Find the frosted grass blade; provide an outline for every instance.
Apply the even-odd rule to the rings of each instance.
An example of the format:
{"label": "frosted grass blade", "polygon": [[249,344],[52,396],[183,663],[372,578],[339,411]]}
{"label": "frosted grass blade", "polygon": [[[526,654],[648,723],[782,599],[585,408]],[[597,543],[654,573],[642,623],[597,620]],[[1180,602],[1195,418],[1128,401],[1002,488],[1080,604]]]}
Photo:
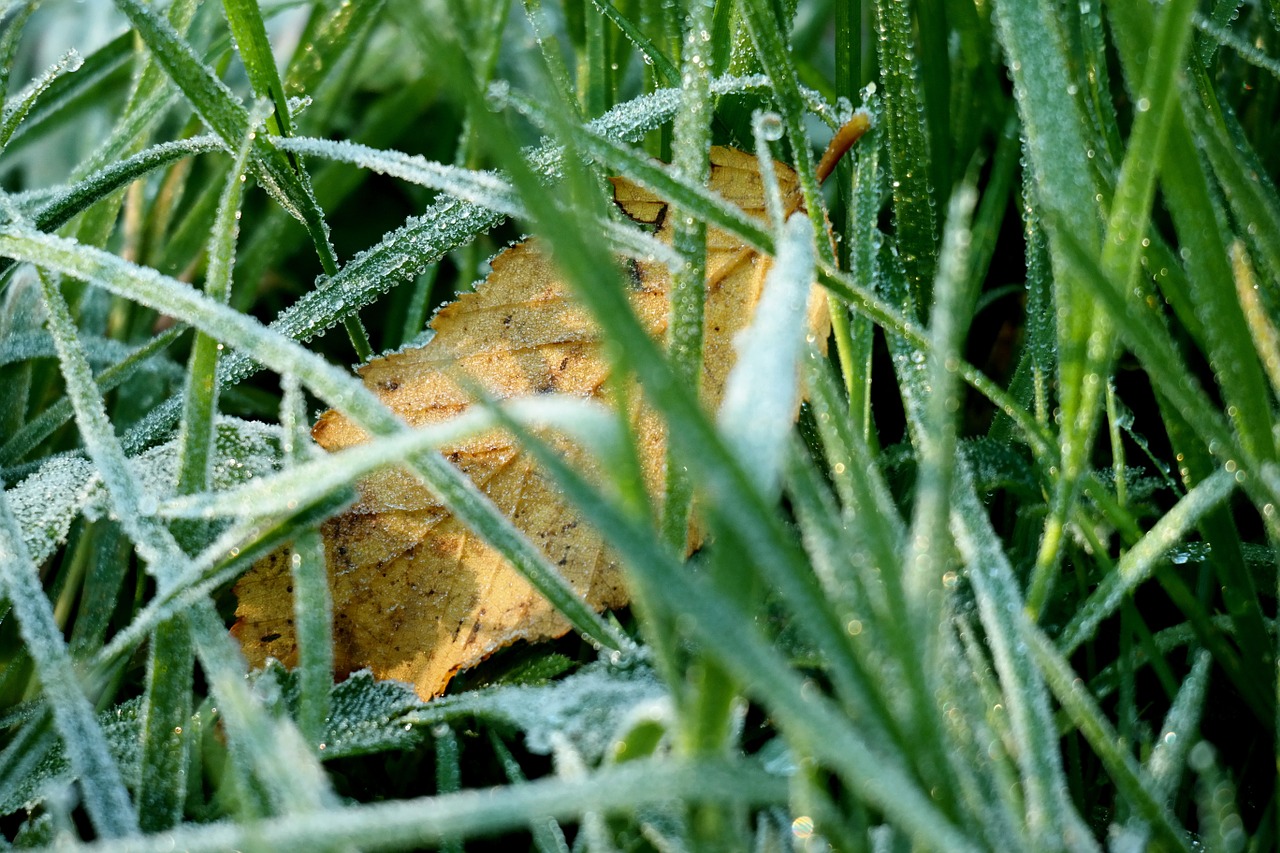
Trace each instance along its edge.
{"label": "frosted grass blade", "polygon": [[996,30],[1011,70],[1030,168],[1038,203],[1062,215],[1064,226],[1090,251],[1100,246],[1101,230],[1096,215],[1095,190],[1091,180],[1092,172],[1086,154],[1090,147],[1083,130],[1089,125],[1075,108],[1075,102],[1061,97],[1071,79],[1058,22],[1052,16],[1048,4],[1001,1],[997,3]]}
{"label": "frosted grass blade", "polygon": [[911,738],[904,732],[904,716],[896,712],[893,692],[884,689],[897,681],[892,675],[892,665],[883,660],[874,640],[863,639],[863,633],[876,638],[878,626],[886,617],[887,610],[875,571],[862,571],[851,555],[867,552],[867,546],[843,523],[842,515],[825,489],[821,475],[796,441],[788,460],[786,486],[808,558],[837,618],[855,638],[849,641],[858,666],[850,671],[856,689],[841,697],[872,743],[893,744],[904,751]]}
{"label": "frosted grass blade", "polygon": [[1160,845],[1166,849],[1190,852],[1193,848],[1189,836],[1149,786],[1135,760],[1122,747],[1123,742],[1068,664],[1059,654],[1051,641],[1035,626],[1024,620],[1022,630],[1027,646],[1056,697],[1103,764],[1119,792],[1143,819]]}
{"label": "frosted grass blade", "polygon": [[441,190],[457,198],[506,216],[522,216],[523,209],[508,183],[498,173],[477,171],[430,161],[419,155],[408,155],[398,151],[380,150],[345,140],[326,140],[307,137],[293,137],[276,141],[277,147],[284,151],[349,163],[423,186]]}
{"label": "frosted grass blade", "polygon": [[119,768],[110,753],[92,706],[82,691],[66,646],[43,588],[0,484],[0,583],[18,621],[18,628],[26,649],[35,663],[42,690],[50,705],[55,725],[64,743],[67,754],[83,786],[85,806],[96,831],[105,838],[136,835],[138,830],[137,813],[124,785]]}
{"label": "frosted grass blade", "polygon": [[0,115],[0,152],[4,149],[22,121],[30,112],[36,102],[52,85],[59,77],[78,71],[83,63],[82,56],[72,49],[23,90],[6,100],[3,111]]}
{"label": "frosted grass blade", "polygon": [[[1045,3],[999,2],[996,17],[996,29],[1014,85],[1030,178],[1027,200],[1041,225],[1051,212],[1062,218],[1062,225],[1089,252],[1096,253],[1101,243],[1093,170],[1086,153],[1097,147],[1087,134],[1089,124],[1076,99],[1061,94],[1072,91],[1073,79],[1070,73],[1062,22]],[[1061,465],[1073,464],[1054,485],[1055,499],[1042,536],[1035,597],[1042,598],[1060,553],[1059,547],[1085,448],[1075,427],[1089,375],[1088,349],[1097,310],[1078,283],[1064,267],[1055,232],[1050,227],[1048,246],[1054,274],[1053,302],[1057,324],[1056,334],[1059,402],[1064,428],[1059,441]]]}
{"label": "frosted grass blade", "polygon": [[[183,733],[190,723],[194,648],[189,620],[178,616],[158,626],[151,639],[144,710],[140,802],[144,829],[152,833],[181,823],[186,796],[189,742]],[[216,340],[197,331],[189,359],[182,419],[178,439],[177,492],[188,494],[208,487],[214,453],[215,423],[219,391],[216,373],[220,346]],[[250,132],[240,146],[222,192],[210,242],[204,290],[210,298],[224,303],[229,295],[239,215],[242,177],[254,137]]]}
{"label": "frosted grass blade", "polygon": [[[295,507],[314,503],[377,470],[408,462],[415,456],[473,437],[493,428],[498,416],[484,407],[471,407],[458,416],[440,423],[402,431],[393,436],[299,462],[271,476],[258,477],[241,486],[220,491],[172,498],[159,506],[159,515],[172,518],[204,518],[224,517],[260,519],[283,514]],[[577,398],[550,395],[509,401],[502,410],[518,422],[565,433],[605,458],[617,441],[615,418],[598,404]]]}
{"label": "frosted grass blade", "polygon": [[[138,553],[146,562],[162,593],[189,562],[168,530],[148,511],[154,503],[130,471],[96,389],[62,293],[46,274],[39,276],[51,331],[56,343],[69,398],[73,401],[83,442],[106,487],[113,510]],[[252,767],[269,787],[269,795],[279,803],[292,803],[309,796],[298,787],[305,778],[306,764],[292,763],[297,777],[279,774],[279,761],[267,750],[241,748],[248,741],[276,743],[276,735],[261,734],[268,721],[247,693],[242,659],[208,598],[199,601],[187,616],[202,667],[225,711],[233,751],[238,750],[242,768]],[[125,263],[112,255],[59,238],[40,235],[43,239],[72,248],[72,253],[95,253],[116,263]]]}
{"label": "frosted grass blade", "polygon": [[734,343],[738,358],[726,381],[724,396],[717,422],[726,444],[735,452],[754,485],[767,500],[777,496],[795,414],[800,402],[799,374],[805,345],[805,328],[814,260],[814,233],[808,219],[797,213],[788,221],[778,243],[778,254],[769,272],[751,323]]}
{"label": "frosted grass blade", "polygon": [[1168,807],[1173,805],[1172,800],[1177,793],[1179,783],[1187,764],[1189,752],[1198,739],[1198,732],[1210,681],[1212,657],[1208,651],[1200,650],[1194,657],[1191,671],[1184,681],[1168,712],[1145,769],[1157,798]]}
{"label": "frosted grass blade", "polygon": [[[908,411],[908,418],[914,422],[913,440],[917,459],[916,497],[904,561],[905,587],[919,626],[935,625],[939,613],[927,608],[929,599],[936,600],[950,557],[948,530],[952,476],[956,461],[957,435],[956,413],[963,407],[957,369],[963,350],[963,338],[970,318],[966,307],[970,264],[971,220],[977,201],[976,189],[967,181],[959,186],[950,201],[935,282],[929,289],[935,300],[930,312],[931,349],[928,370],[926,401],[915,411]],[[904,394],[909,400],[916,396]]]}
{"label": "frosted grass blade", "polygon": [[[992,653],[1009,716],[1026,808],[1024,819],[1028,835],[1051,849],[1059,848],[1080,821],[1066,795],[1067,787],[1055,728],[1042,675],[1027,652],[1023,632],[1023,605],[1009,561],[975,492],[966,462],[957,469],[952,500],[951,529],[976,595],[979,615]],[[1090,838],[1074,837],[1075,845],[1093,846]]]}
{"label": "frosted grass blade", "polygon": [[134,50],[132,34],[124,33],[111,40],[86,57],[80,69],[74,74],[64,75],[54,82],[28,113],[11,138],[5,152],[10,158],[29,145],[38,144],[52,128],[58,124],[57,120],[79,99],[91,96],[100,87],[113,79],[130,60]]}
{"label": "frosted grass blade", "polygon": [[809,401],[820,433],[828,467],[843,506],[842,518],[871,557],[873,566],[882,569],[895,563],[906,536],[906,527],[887,485],[875,456],[843,415],[847,405],[840,393],[831,367],[811,348],[809,357],[802,362]]}
{"label": "frosted grass blade", "polygon": [[547,779],[485,791],[465,791],[450,795],[335,808],[322,813],[235,824],[223,823],[194,827],[117,845],[103,844],[92,848],[100,853],[162,853],[178,846],[193,853],[241,848],[257,843],[273,849],[344,844],[388,848],[436,846],[449,837],[468,837],[526,828],[528,824],[547,818],[574,820],[591,811],[612,814],[678,799],[688,802],[715,802],[757,807],[785,801],[786,781],[745,763],[711,759],[698,762],[630,762],[573,780]]}
{"label": "frosted grass blade", "polygon": [[114,634],[108,643],[94,657],[96,668],[108,667],[120,656],[131,653],[155,627],[165,620],[201,605],[216,589],[233,581],[255,562],[286,545],[295,529],[317,525],[343,508],[351,500],[348,494],[340,493],[335,497],[301,509],[292,515],[264,523],[252,522],[233,525],[205,549],[161,591],[136,613],[129,624]]}
{"label": "frosted grass blade", "polygon": [[[323,540],[318,530],[307,528],[298,533],[292,544],[291,569],[293,579],[295,623],[298,647],[298,726],[309,746],[318,753],[330,707],[330,696],[333,686],[334,656],[332,638],[333,612]],[[308,459],[311,447],[305,398],[297,381],[291,374],[281,378],[284,391],[281,406],[281,423],[286,439],[285,450],[290,461],[296,465]]]}
{"label": "frosted grass blade", "polygon": [[[706,187],[711,175],[708,153],[711,141],[711,119],[714,112],[710,92],[712,54],[702,40],[711,27],[712,5],[706,0],[692,0],[686,6],[680,41],[682,99],[672,127],[672,171],[685,183]],[[698,390],[702,377],[707,254],[705,221],[677,204],[671,209],[675,222],[671,245],[683,263],[672,270],[670,290],[670,318],[667,334],[667,356],[678,380]],[[663,538],[677,551],[685,548],[694,488],[686,470],[668,447],[665,462],[665,477],[661,527]]]}

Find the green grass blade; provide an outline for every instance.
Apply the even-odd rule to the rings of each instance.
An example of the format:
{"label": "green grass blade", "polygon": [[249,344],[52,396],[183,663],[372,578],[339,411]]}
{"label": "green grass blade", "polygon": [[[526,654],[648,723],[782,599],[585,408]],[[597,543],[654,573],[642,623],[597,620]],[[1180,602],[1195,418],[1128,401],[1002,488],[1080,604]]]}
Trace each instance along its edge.
{"label": "green grass blade", "polygon": [[[906,4],[882,0],[875,4],[877,37],[876,41],[884,103],[883,118],[886,130],[898,252],[904,267],[913,313],[922,315],[926,306],[931,304],[930,286],[936,261],[936,220],[933,191],[929,184],[931,157],[945,157],[945,151],[929,151],[924,102],[919,90],[921,75],[914,60],[916,48],[910,10]],[[937,27],[937,22],[922,23],[922,27]]]}
{"label": "green grass blade", "polygon": [[1232,244],[1231,251],[1232,268],[1237,294],[1254,346],[1257,351],[1273,392],[1280,397],[1280,335],[1268,314],[1259,293],[1260,287],[1243,243],[1238,240]]}
{"label": "green grass blade", "polygon": [[[238,147],[249,131],[248,111],[230,89],[197,57],[192,49],[167,21],[159,17],[155,11],[135,0],[118,0],[117,5],[150,49],[155,60],[172,78],[207,125],[230,147]],[[266,185],[271,186],[269,176]]]}
{"label": "green grass blade", "polygon": [[271,133],[282,136],[292,136],[292,120],[284,90],[271,48],[261,10],[253,0],[223,0],[223,7],[235,45],[243,62],[255,93],[261,98],[269,100],[274,105],[274,113],[268,120],[268,127]]}
{"label": "green grass blade", "polygon": [[1058,638],[1058,646],[1063,655],[1070,655],[1093,635],[1099,623],[1112,614],[1122,602],[1137,586],[1150,577],[1157,563],[1195,527],[1203,516],[1225,502],[1236,488],[1234,477],[1226,471],[1219,470],[1196,485],[1168,512],[1162,516],[1138,544],[1128,550],[1116,566],[1084,603],[1080,605]]}
{"label": "green grass blade", "polygon": [[[765,0],[741,0],[738,8],[749,29],[757,54],[774,88],[774,98],[791,144],[792,164],[799,177],[802,194],[815,234],[826,234],[825,206],[816,177],[810,139],[802,123],[807,107],[785,38],[783,29],[779,27],[774,8]],[[834,252],[828,240],[817,240],[817,257],[829,265],[834,265]]]}
{"label": "green grass blade", "polygon": [[662,85],[672,87],[680,86],[681,75],[679,69],[666,53],[647,37],[640,27],[622,14],[609,0],[592,0],[594,7],[616,25],[629,41],[639,50],[646,65],[651,65]]}
{"label": "green grass blade", "polygon": [[[329,715],[334,663],[332,632],[333,616],[323,538],[317,530],[304,530],[293,542],[291,564],[293,579],[295,624],[298,641],[298,666],[299,696],[298,725],[309,746],[316,752],[323,737],[325,722]],[[297,464],[307,459],[310,440],[305,400],[297,380],[288,375],[283,378],[282,426],[288,442],[286,449],[292,462]]]}
{"label": "green grass blade", "polygon": [[[189,360],[179,440],[178,492],[186,494],[206,488],[212,462],[219,389],[216,372],[221,348],[217,340],[197,331]],[[252,132],[246,135],[240,146],[222,192],[210,239],[204,289],[209,298],[225,304],[230,294],[236,244],[238,234],[243,176],[254,136]]]}
{"label": "green grass blade", "polygon": [[[670,213],[676,217],[671,245],[683,262],[671,272],[670,319],[667,334],[667,353],[678,379],[698,391],[702,378],[707,252],[705,222],[677,204]],[[711,57],[701,37],[711,27],[712,5],[706,0],[693,0],[687,5],[681,45],[682,100],[674,121],[672,151],[674,173],[686,183],[705,186],[710,178],[709,152],[713,106],[710,93]],[[685,549],[694,488],[687,471],[668,446],[661,523],[663,537],[676,552]]]}
{"label": "green grass blade", "polygon": [[299,40],[285,75],[284,84],[287,94],[310,94],[333,74],[335,69],[341,68],[343,60],[361,43],[363,35],[385,6],[384,0],[370,0],[366,2],[337,5]]}
{"label": "green grass blade", "polygon": [[155,145],[124,159],[120,159],[90,175],[59,193],[34,212],[32,219],[39,229],[49,231],[58,229],[77,214],[104,198],[155,170],[168,166],[182,159],[209,152],[226,150],[220,140],[211,134]]}
{"label": "green grass blade", "polygon": [[182,616],[160,625],[151,635],[147,671],[146,689],[142,714],[141,761],[138,794],[140,825],[144,832],[156,832],[174,827],[182,821],[188,768],[188,741],[182,732],[190,725],[193,666],[193,650],[189,628]]}
{"label": "green grass blade", "polygon": [[1255,171],[1249,157],[1242,157],[1239,152],[1242,143],[1234,141],[1220,123],[1210,121],[1204,110],[1198,106],[1187,116],[1195,139],[1207,157],[1224,196],[1263,268],[1272,280],[1280,280],[1280,203],[1273,185]]}
{"label": "green grass blade", "polygon": [[[1102,269],[1128,291],[1136,286],[1156,183],[1165,150],[1165,142],[1177,103],[1176,84],[1190,40],[1190,21],[1196,4],[1190,0],[1180,0],[1167,6],[1156,33],[1151,57],[1139,91],[1137,112],[1109,214],[1099,262]],[[1028,605],[1035,614],[1043,609],[1054,569],[1058,563],[1068,514],[1095,439],[1105,383],[1088,377],[1108,377],[1116,354],[1110,329],[1116,318],[1092,309],[1089,318],[1070,318],[1071,339],[1063,350],[1074,355],[1064,364],[1076,378],[1062,382],[1079,382],[1075,390],[1063,393],[1062,468],[1055,486],[1054,500],[1027,596]],[[1057,239],[1050,233],[1051,244]]]}
{"label": "green grass blade", "polygon": [[[875,753],[849,721],[833,704],[813,691],[806,696],[797,673],[731,596],[686,571],[656,542],[648,530],[625,515],[560,460],[552,450],[510,421],[508,426],[551,475],[586,518],[607,535],[630,569],[632,580],[668,620],[675,620],[743,685],[744,690],[763,704],[800,748],[834,769],[859,796],[883,811],[924,844],[951,849],[970,849],[969,843],[926,798],[894,756]],[[803,612],[812,619],[826,609],[820,605]]]}
{"label": "green grass blade", "polygon": [[27,0],[15,11],[11,11],[0,35],[0,93],[8,93],[11,74],[20,39],[28,20],[39,4],[34,0]]}

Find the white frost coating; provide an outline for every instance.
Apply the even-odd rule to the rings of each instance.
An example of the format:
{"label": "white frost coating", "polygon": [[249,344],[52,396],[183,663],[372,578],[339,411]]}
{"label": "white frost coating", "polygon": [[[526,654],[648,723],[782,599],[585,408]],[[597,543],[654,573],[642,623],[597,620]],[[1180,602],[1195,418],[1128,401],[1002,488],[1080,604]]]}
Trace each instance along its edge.
{"label": "white frost coating", "polygon": [[[239,488],[178,497],[161,505],[160,515],[176,518],[228,517],[259,518],[284,513],[318,500],[376,470],[400,463],[414,455],[474,436],[496,426],[496,415],[477,406],[446,422],[409,431],[295,465],[269,477],[256,479]],[[514,400],[503,407],[508,415],[527,425],[552,428],[569,435],[605,459],[621,445],[616,418],[599,404],[573,397],[552,395]]]}
{"label": "white frost coating", "polygon": [[588,665],[569,677],[545,686],[504,686],[436,700],[407,717],[419,724],[429,724],[471,715],[508,722],[525,732],[525,745],[532,753],[549,754],[554,750],[553,735],[565,738],[591,766],[597,764],[617,738],[626,732],[636,720],[633,715],[642,710],[647,716],[660,715],[659,705],[671,703],[665,684],[646,666],[635,665],[621,669],[602,662]]}
{"label": "white frost coating", "polygon": [[800,399],[799,376],[800,355],[804,347],[808,298],[814,277],[813,228],[806,215],[795,213],[787,223],[778,245],[778,252],[751,322],[736,338],[737,361],[726,382],[724,398],[718,417],[719,426],[758,487],[767,495],[777,492],[788,439]]}

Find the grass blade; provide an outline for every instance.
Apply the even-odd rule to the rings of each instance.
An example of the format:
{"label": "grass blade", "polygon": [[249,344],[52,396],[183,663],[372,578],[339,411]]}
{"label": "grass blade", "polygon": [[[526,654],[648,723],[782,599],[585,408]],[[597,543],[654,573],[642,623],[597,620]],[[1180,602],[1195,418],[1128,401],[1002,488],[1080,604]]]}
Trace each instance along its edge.
{"label": "grass blade", "polygon": [[[931,304],[930,286],[936,261],[936,226],[933,195],[929,182],[931,157],[945,157],[945,151],[929,152],[923,101],[919,89],[920,72],[914,61],[916,49],[910,11],[905,4],[881,0],[875,6],[880,80],[884,90],[884,119],[894,206],[896,238],[912,303],[909,314],[922,315],[926,306]],[[939,22],[932,22],[922,28],[939,27]]]}

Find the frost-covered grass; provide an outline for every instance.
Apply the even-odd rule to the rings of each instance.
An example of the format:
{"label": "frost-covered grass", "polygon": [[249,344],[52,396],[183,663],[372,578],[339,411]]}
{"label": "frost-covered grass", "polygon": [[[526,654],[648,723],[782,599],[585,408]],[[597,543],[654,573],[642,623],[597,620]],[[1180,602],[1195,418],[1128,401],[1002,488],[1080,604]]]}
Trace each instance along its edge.
{"label": "frost-covered grass", "polygon": [[[0,825],[9,844],[120,849],[459,849],[490,844],[552,850],[1273,849],[1280,841],[1276,623],[1280,488],[1280,200],[1273,181],[1280,164],[1280,9],[1273,3],[967,1],[867,2],[503,2],[220,3],[49,2],[7,6],[0,29],[0,482]],[[431,702],[361,674],[334,685],[320,522],[346,506],[361,475],[388,463],[409,467],[551,599],[577,629],[564,641],[503,651]],[[475,408],[452,424],[410,432],[349,371],[350,364],[418,340],[434,307],[477,281],[496,249],[526,232],[540,235],[607,335],[616,373],[635,375],[669,427],[671,462],[659,519],[639,488],[631,437],[604,408],[552,397]],[[602,617],[581,604],[542,554],[433,447],[499,423],[514,431],[624,560],[634,606]],[[690,377],[700,376],[705,230],[713,225],[778,258],[719,413],[700,410]],[[233,579],[285,542],[294,543],[300,668],[249,674],[227,628]],[[709,145],[725,144],[796,165],[809,217],[755,221],[705,189]],[[654,257],[673,268],[672,348],[655,345],[629,311],[613,256]],[[601,177],[621,173],[667,197],[679,224],[670,248],[614,214]],[[378,438],[341,458],[314,453],[306,430],[316,411],[332,405]],[[603,458],[608,482],[586,481],[529,432],[547,426],[569,433]],[[814,158],[859,106],[873,129],[820,188]],[[832,338],[825,357],[804,336],[803,287],[815,278],[830,295]],[[691,505],[709,544],[683,560]]]}

